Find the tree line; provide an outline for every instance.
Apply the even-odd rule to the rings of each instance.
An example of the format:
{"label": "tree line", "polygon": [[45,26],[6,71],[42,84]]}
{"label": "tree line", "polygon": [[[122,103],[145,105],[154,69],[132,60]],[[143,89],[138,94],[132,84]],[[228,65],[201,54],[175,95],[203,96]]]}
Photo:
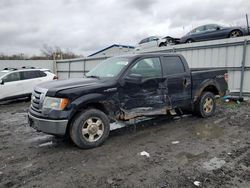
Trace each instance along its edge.
{"label": "tree line", "polygon": [[68,50],[62,50],[59,46],[55,46],[53,47],[45,44],[41,49],[41,55],[37,55],[29,56],[23,53],[14,54],[12,55],[8,55],[1,53],[0,54],[0,60],[54,60],[67,59],[71,59],[83,57],[82,55],[75,54],[75,53],[67,49]]}

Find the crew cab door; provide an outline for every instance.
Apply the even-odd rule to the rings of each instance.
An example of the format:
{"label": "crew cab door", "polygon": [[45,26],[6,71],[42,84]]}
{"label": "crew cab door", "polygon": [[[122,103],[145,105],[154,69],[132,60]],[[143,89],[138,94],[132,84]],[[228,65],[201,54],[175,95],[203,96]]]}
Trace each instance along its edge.
{"label": "crew cab door", "polygon": [[189,105],[191,101],[191,76],[188,67],[186,67],[179,56],[162,56],[163,77],[164,79],[164,87],[163,91],[164,95],[169,102],[170,103],[166,105],[172,106],[173,108],[178,107],[183,107]]}
{"label": "crew cab door", "polygon": [[119,92],[119,97],[121,108],[129,112],[142,113],[140,114],[151,112],[164,106],[164,100],[162,92],[162,85],[161,85],[163,81],[162,76],[161,62],[159,57],[149,57],[143,58],[138,60],[130,66],[130,67],[126,72],[122,79],[123,84],[122,85]]}

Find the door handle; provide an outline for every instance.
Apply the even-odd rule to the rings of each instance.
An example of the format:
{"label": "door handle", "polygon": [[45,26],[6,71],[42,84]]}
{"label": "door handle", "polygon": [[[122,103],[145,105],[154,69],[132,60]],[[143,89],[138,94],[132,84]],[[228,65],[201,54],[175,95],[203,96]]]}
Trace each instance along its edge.
{"label": "door handle", "polygon": [[183,86],[186,87],[189,85],[189,79],[187,78],[183,78]]}

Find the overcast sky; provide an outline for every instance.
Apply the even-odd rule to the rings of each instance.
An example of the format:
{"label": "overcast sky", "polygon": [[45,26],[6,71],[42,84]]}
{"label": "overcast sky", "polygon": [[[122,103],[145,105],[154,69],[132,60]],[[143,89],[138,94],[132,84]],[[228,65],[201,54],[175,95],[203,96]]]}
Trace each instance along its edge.
{"label": "overcast sky", "polygon": [[74,52],[85,56],[98,50],[113,44],[135,45],[141,39],[151,35],[156,35],[180,37],[191,29],[202,24],[213,23],[219,23],[227,25],[246,25],[245,16],[246,12],[250,15],[250,0],[149,0],[0,0],[0,53],[10,54],[17,53],[23,53],[31,55],[35,54],[39,55],[41,47],[45,44],[52,46],[58,45],[63,49],[69,49]]}

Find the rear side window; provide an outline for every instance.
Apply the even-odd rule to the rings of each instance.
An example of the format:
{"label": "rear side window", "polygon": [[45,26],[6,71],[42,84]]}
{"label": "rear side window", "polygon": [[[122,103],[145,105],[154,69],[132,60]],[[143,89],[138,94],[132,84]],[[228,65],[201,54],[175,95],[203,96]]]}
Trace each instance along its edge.
{"label": "rear side window", "polygon": [[206,31],[213,31],[217,30],[218,26],[219,25],[206,25]]}
{"label": "rear side window", "polygon": [[205,26],[201,26],[199,27],[198,27],[191,31],[190,33],[194,34],[195,33],[199,33],[205,31]]}
{"label": "rear side window", "polygon": [[18,72],[14,72],[16,73],[11,73],[7,75],[2,79],[4,82],[8,82],[19,81],[20,79],[20,73]]}
{"label": "rear side window", "polygon": [[163,75],[166,76],[171,75],[184,73],[185,71],[184,65],[183,64],[180,58],[178,57],[171,56],[169,57],[163,57],[163,64],[162,62],[163,70]]}
{"label": "rear side window", "polygon": [[29,79],[33,79],[41,77],[45,77],[46,75],[44,72],[40,71],[23,71],[22,73],[21,71],[23,81],[24,80]]}
{"label": "rear side window", "polygon": [[141,44],[149,42],[149,38],[147,38],[142,40],[138,43]]}

